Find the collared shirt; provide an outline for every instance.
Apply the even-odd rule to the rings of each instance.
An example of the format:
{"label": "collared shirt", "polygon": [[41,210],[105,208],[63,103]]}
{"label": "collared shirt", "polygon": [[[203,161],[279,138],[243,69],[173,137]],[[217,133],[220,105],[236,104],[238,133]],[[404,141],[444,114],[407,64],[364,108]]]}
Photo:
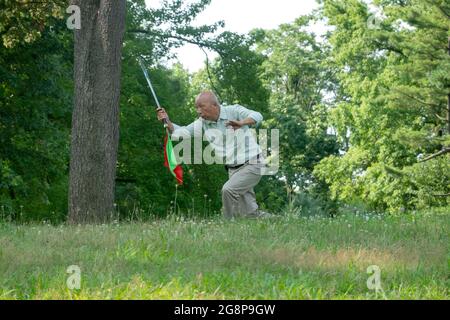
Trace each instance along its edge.
{"label": "collared shirt", "polygon": [[204,138],[209,142],[211,147],[214,151],[215,162],[230,165],[232,166],[242,164],[249,160],[256,158],[257,155],[261,153],[261,148],[257,143],[254,134],[254,130],[251,130],[248,125],[243,125],[240,129],[236,130],[226,126],[226,122],[230,120],[243,120],[250,117],[256,122],[257,127],[263,119],[261,113],[246,108],[237,104],[229,106],[220,106],[220,113],[217,121],[211,121],[200,118],[186,126],[179,126],[174,123],[174,130],[172,134],[172,138],[176,139],[180,137],[196,137],[202,139],[204,131]]}

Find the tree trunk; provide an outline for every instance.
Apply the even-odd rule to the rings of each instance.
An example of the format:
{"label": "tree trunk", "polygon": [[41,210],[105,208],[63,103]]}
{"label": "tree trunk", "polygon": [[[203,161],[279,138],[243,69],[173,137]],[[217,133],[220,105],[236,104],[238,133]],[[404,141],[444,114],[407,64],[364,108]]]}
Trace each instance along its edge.
{"label": "tree trunk", "polygon": [[72,4],[80,6],[81,12],[81,29],[74,31],[74,80],[75,88],[72,121],[70,174],[68,207],[69,205],[69,223],[96,223],[108,221],[114,211],[114,200],[116,165],[119,134],[119,107],[122,46],[125,24],[126,0],[74,0]]}

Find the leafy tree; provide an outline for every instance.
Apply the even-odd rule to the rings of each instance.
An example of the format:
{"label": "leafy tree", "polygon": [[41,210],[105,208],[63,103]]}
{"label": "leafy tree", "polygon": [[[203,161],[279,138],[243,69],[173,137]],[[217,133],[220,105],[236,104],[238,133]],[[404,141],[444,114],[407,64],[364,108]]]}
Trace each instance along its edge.
{"label": "leafy tree", "polygon": [[2,207],[2,214],[18,218],[20,213],[23,219],[32,219],[61,220],[66,212],[67,200],[68,145],[72,97],[72,72],[73,42],[67,33],[65,23],[60,22],[44,30],[39,38],[29,43],[20,42],[10,49],[0,44],[0,194],[0,203]]}
{"label": "leafy tree", "polygon": [[335,89],[334,82],[334,70],[327,63],[330,48],[325,44],[317,43],[314,34],[304,30],[312,21],[312,17],[304,16],[297,19],[294,23],[281,25],[278,29],[266,31],[260,30],[253,31],[258,40],[257,50],[266,56],[263,66],[264,70],[262,77],[266,86],[271,91],[270,102],[270,112],[267,123],[270,128],[276,128],[280,130],[280,157],[281,167],[277,178],[285,181],[286,189],[288,196],[296,189],[316,195],[322,193],[327,198],[327,186],[316,180],[312,173],[314,166],[323,158],[331,154],[337,153],[337,146],[334,136],[328,134],[327,109],[326,95],[332,94]]}
{"label": "leafy tree", "polygon": [[[335,198],[348,201],[358,198],[373,208],[393,211],[417,206],[426,202],[430,205],[444,205],[447,199],[437,195],[448,194],[449,183],[436,183],[438,177],[447,176],[449,159],[438,165],[428,162],[420,165],[416,164],[419,155],[447,149],[448,137],[445,129],[448,124],[446,118],[446,101],[449,90],[449,60],[447,38],[450,25],[448,16],[449,6],[446,1],[375,1],[382,14],[376,24],[370,23],[372,14],[365,3],[357,0],[347,1],[323,1],[323,13],[335,28],[330,37],[330,42],[333,47],[332,56],[340,70],[338,76],[341,93],[330,116],[341,142],[346,142],[342,149],[348,151],[341,157],[333,157],[323,160],[315,169],[315,173],[330,184]],[[427,179],[416,179],[417,170],[434,174]],[[427,190],[429,201],[419,201],[418,197]],[[428,171],[427,166],[434,167]],[[446,152],[438,152],[441,156]]]}
{"label": "leafy tree", "polygon": [[199,89],[204,88],[213,89],[225,104],[233,104],[237,103],[259,111],[265,114],[268,110],[268,106],[269,90],[263,85],[262,78],[262,65],[265,58],[262,54],[255,52],[252,48],[256,43],[256,39],[253,34],[245,35],[241,35],[229,32],[224,32],[217,37],[214,49],[220,55],[210,65],[208,61],[206,67],[198,73],[194,80],[194,84]]}
{"label": "leafy tree", "polygon": [[5,48],[12,48],[19,44],[31,43],[40,37],[44,33],[47,26],[53,25],[55,21],[63,18],[65,8],[68,4],[68,0],[39,1],[25,0],[0,0],[0,34],[2,43]]}

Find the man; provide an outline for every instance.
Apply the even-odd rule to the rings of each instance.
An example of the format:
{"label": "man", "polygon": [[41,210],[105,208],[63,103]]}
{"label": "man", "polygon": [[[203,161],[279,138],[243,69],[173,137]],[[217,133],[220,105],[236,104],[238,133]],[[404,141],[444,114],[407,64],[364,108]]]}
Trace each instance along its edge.
{"label": "man", "polygon": [[260,148],[248,127],[258,125],[263,119],[262,115],[258,112],[250,110],[240,105],[221,106],[215,94],[210,91],[204,91],[198,95],[195,101],[196,109],[199,119],[187,126],[182,127],[171,122],[165,110],[161,108],[157,110],[158,120],[165,121],[173,138],[202,136],[202,130],[215,153],[216,158],[223,160],[229,175],[229,179],[224,185],[222,189],[223,213],[226,218],[241,217],[261,217],[266,215],[259,211],[254,191],[254,187],[259,183],[265,164]]}

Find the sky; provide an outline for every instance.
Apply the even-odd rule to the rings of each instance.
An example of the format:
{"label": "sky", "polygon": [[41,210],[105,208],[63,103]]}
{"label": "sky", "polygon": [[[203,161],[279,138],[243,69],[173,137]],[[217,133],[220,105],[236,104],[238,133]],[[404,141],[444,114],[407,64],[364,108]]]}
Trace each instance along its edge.
{"label": "sky", "polygon": [[[212,0],[211,4],[194,20],[193,25],[211,24],[220,20],[224,20],[225,27],[222,31],[226,30],[241,33],[246,33],[255,28],[274,29],[280,24],[292,22],[298,17],[309,13],[318,6],[315,0]],[[174,51],[177,53],[179,61],[191,72],[197,71],[204,66],[205,55],[199,48],[194,45],[186,45]],[[147,5],[151,7],[160,7],[160,0],[145,0]],[[324,31],[324,26],[318,26],[312,30],[318,33]],[[208,52],[209,59],[212,60],[216,55],[212,52]]]}

